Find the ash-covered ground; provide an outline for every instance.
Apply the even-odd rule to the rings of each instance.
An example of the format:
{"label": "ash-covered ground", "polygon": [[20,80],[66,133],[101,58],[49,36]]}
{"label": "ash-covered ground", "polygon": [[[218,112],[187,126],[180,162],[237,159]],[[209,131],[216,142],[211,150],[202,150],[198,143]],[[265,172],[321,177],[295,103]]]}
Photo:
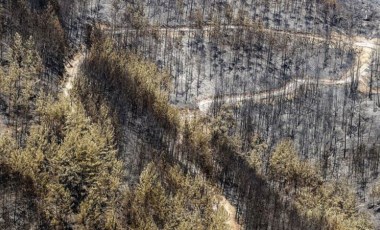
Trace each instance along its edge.
{"label": "ash-covered ground", "polygon": [[[294,140],[302,158],[315,163],[326,180],[338,179],[351,181],[358,191],[358,199],[362,202],[361,209],[374,213],[374,219],[379,219],[376,206],[370,205],[370,189],[378,180],[378,169],[380,141],[380,96],[374,89],[380,85],[379,48],[372,48],[368,60],[364,60],[363,49],[354,45],[352,40],[355,36],[373,41],[376,45],[380,36],[380,0],[338,0],[337,7],[328,8],[317,1],[238,1],[234,0],[202,1],[127,1],[116,4],[107,0],[94,1],[91,17],[100,21],[114,32],[119,31],[116,36],[120,42],[124,42],[126,48],[140,53],[171,74],[173,84],[171,102],[180,107],[197,108],[197,102],[218,95],[252,94],[279,89],[293,79],[338,80],[351,75],[353,80],[345,84],[333,85],[311,84],[297,89],[292,97],[273,98],[273,103],[261,103],[251,100],[243,100],[231,108],[240,129],[239,133],[258,133],[272,148],[280,139],[289,138]],[[133,9],[142,10],[146,23],[152,27],[142,33],[131,26],[130,19],[124,17],[126,11]],[[360,91],[363,84],[372,92]],[[364,75],[365,82],[360,82],[359,76]],[[250,25],[242,27],[231,27],[238,24]],[[135,140],[138,135],[131,137],[128,133],[128,139]],[[301,34],[311,34],[308,38]]]}

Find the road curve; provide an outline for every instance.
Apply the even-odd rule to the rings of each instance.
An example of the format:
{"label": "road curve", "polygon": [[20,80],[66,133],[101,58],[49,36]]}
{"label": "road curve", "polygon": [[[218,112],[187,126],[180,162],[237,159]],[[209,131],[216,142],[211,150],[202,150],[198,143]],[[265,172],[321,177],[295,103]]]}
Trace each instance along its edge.
{"label": "road curve", "polygon": [[[367,94],[371,93],[376,95],[380,90],[376,89],[369,89],[368,76],[367,70],[369,69],[372,60],[371,56],[374,51],[379,48],[379,44],[373,40],[369,40],[363,37],[356,37],[357,41],[353,43],[353,47],[359,51],[359,55],[357,56],[355,61],[356,65],[353,65],[351,69],[344,73],[341,78],[336,80],[326,79],[312,79],[310,78],[294,79],[278,89],[255,93],[247,93],[231,95],[225,95],[218,97],[218,101],[222,102],[225,104],[233,104],[248,100],[252,100],[258,103],[264,101],[269,98],[284,96],[294,93],[303,85],[313,85],[338,86],[350,84],[356,81],[359,83],[358,89],[360,93]],[[214,97],[208,97],[196,101],[196,105],[202,113],[207,113],[214,100]],[[314,37],[317,39],[322,39],[319,37]]]}
{"label": "road curve", "polygon": [[[326,79],[314,79],[308,78],[298,79],[294,79],[279,88],[272,90],[255,93],[246,93],[230,95],[223,95],[218,97],[219,101],[229,105],[248,100],[252,100],[259,103],[265,101],[270,98],[288,95],[296,92],[301,86],[306,85],[315,84],[329,86],[340,86],[350,84],[356,80],[359,84],[358,89],[360,93],[367,94],[371,93],[376,95],[380,89],[373,89],[369,92],[369,87],[367,70],[369,69],[372,60],[371,57],[372,53],[380,47],[378,39],[368,39],[362,36],[355,36],[351,37],[343,34],[331,33],[328,37],[315,35],[310,33],[294,32],[279,30],[259,28],[254,28],[260,31],[274,34],[291,36],[310,39],[318,41],[326,41],[336,43],[344,41],[351,44],[355,50],[359,53],[356,58],[355,63],[350,70],[343,74],[341,78],[336,80]],[[194,27],[184,26],[157,28],[150,29],[153,32],[158,32],[167,36],[179,36],[184,33],[197,33],[201,32],[205,35],[210,34],[212,31],[220,29],[225,30],[252,29],[255,27],[249,26],[227,25],[216,26],[210,25],[206,25],[198,28]],[[203,113],[207,113],[214,100],[214,96],[197,99],[195,104],[198,109],[191,108],[181,109],[182,118],[191,118],[195,116],[197,110]],[[128,28],[119,28],[112,30],[103,25],[103,32],[113,35],[121,35],[129,33],[136,33],[139,31]]]}

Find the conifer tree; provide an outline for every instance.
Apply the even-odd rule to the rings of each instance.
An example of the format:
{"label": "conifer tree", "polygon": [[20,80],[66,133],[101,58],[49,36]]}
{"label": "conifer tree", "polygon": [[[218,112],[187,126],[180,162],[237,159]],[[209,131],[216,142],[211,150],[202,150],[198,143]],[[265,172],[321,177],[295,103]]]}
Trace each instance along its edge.
{"label": "conifer tree", "polygon": [[10,52],[9,59],[9,69],[3,73],[1,82],[3,91],[8,107],[8,113],[14,127],[14,134],[19,145],[23,143],[28,126],[29,128],[30,113],[33,107],[33,98],[36,94],[36,84],[39,80],[42,67],[41,60],[37,51],[36,51],[34,42],[32,37],[25,41],[17,32],[14,37],[13,45]]}
{"label": "conifer tree", "polygon": [[193,178],[183,175],[178,167],[161,168],[162,166],[150,163],[144,170],[140,177],[140,181],[135,191],[129,192],[124,203],[125,215],[125,222],[131,229],[226,229],[226,214],[222,207],[218,207],[215,190],[199,177]]}
{"label": "conifer tree", "polygon": [[[40,123],[33,125],[24,147],[18,147],[11,137],[2,136],[0,143],[4,148],[0,151],[0,160],[12,166],[13,170],[33,179],[39,196],[41,200],[41,209],[52,228],[63,228],[74,225],[92,229],[97,228],[104,229],[109,225],[112,230],[117,224],[117,203],[120,197],[120,189],[122,174],[122,164],[117,158],[115,150],[113,129],[107,115],[101,114],[102,122],[96,123],[86,116],[83,108],[80,103],[70,106],[65,99],[61,99],[58,103],[52,99],[47,98],[44,102],[38,100]],[[106,113],[108,109],[104,108],[99,112]]]}
{"label": "conifer tree", "polygon": [[269,164],[271,174],[274,179],[282,183],[287,183],[294,178],[298,165],[299,167],[299,162],[297,154],[295,150],[291,141],[283,141],[277,145],[275,150],[272,154]]}

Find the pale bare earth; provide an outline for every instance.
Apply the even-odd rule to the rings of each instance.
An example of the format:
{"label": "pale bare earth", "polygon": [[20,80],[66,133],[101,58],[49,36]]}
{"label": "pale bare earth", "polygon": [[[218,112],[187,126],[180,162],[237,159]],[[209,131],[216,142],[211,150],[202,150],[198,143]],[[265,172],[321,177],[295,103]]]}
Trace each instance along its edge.
{"label": "pale bare earth", "polygon": [[6,118],[4,116],[0,116],[0,136],[1,136],[9,130],[10,129],[6,126],[5,121]]}
{"label": "pale bare earth", "polygon": [[216,198],[219,200],[219,205],[224,208],[227,213],[227,219],[226,224],[229,228],[231,230],[238,230],[242,229],[240,225],[238,223],[236,219],[236,208],[225,198],[226,197],[221,195]]}
{"label": "pale bare earth", "polygon": [[64,97],[69,98],[70,96],[70,91],[73,87],[73,85],[74,81],[77,76],[78,75],[80,66],[84,59],[84,53],[80,52],[78,52],[69,63],[67,63],[65,67],[67,75],[66,81],[63,87],[63,93]]}

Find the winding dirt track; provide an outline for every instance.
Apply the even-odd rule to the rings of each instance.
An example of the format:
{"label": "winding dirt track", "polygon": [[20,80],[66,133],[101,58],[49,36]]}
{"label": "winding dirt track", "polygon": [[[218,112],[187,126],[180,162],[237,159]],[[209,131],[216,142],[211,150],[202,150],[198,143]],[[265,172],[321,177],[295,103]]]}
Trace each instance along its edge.
{"label": "winding dirt track", "polygon": [[[376,89],[371,89],[371,93],[369,86],[369,77],[367,71],[370,66],[372,53],[380,47],[379,41],[375,39],[368,39],[362,36],[350,37],[342,34],[332,33],[329,38],[306,33],[284,31],[268,29],[259,29],[263,32],[284,36],[303,38],[322,42],[327,40],[331,43],[345,42],[352,45],[358,55],[356,56],[355,65],[337,80],[330,80],[334,77],[327,77],[323,79],[314,79],[310,78],[294,79],[283,86],[273,90],[254,93],[246,93],[230,95],[223,95],[218,98],[219,101],[229,105],[238,103],[247,100],[252,100],[258,103],[263,102],[267,99],[271,98],[284,96],[294,94],[302,85],[313,85],[338,86],[347,85],[357,81],[359,92],[365,94],[377,94],[380,90]],[[247,26],[225,25],[218,28],[214,26],[208,25],[201,28],[179,27],[173,27],[154,29],[151,30],[165,35],[174,37],[183,35],[185,33],[191,34],[200,33],[206,35],[217,29],[228,30],[235,30],[253,28]],[[184,118],[191,118],[196,111],[203,113],[207,113],[214,100],[213,96],[204,98],[200,98],[195,101],[197,109],[181,109]],[[136,33],[136,30],[122,28],[115,31],[105,29],[106,32],[114,35],[122,35],[128,33]]]}
{"label": "winding dirt track", "polygon": [[227,220],[225,224],[228,226],[230,230],[240,230],[241,228],[241,227],[236,220],[236,208],[227,200],[225,196],[218,196],[217,198],[220,200],[218,205],[219,205],[224,208],[227,214]]}
{"label": "winding dirt track", "polygon": [[[369,40],[363,37],[356,37],[353,46],[359,53],[355,61],[356,64],[349,70],[338,80],[324,79],[314,79],[308,78],[298,79],[294,79],[278,89],[250,94],[250,93],[231,95],[225,95],[218,98],[218,100],[226,104],[235,104],[247,100],[252,100],[259,103],[269,98],[284,96],[294,94],[302,85],[315,85],[336,86],[340,86],[350,84],[356,81],[359,83],[358,89],[360,93],[367,94],[371,93],[376,95],[378,91],[377,89],[371,89],[370,93],[368,74],[367,71],[369,69],[372,59],[371,60],[372,53],[380,46],[373,40]],[[202,113],[207,113],[214,100],[213,96],[208,98],[200,99],[195,102]],[[311,38],[319,40],[324,40],[320,37],[302,34],[294,34],[294,36],[299,36],[305,38]],[[332,37],[330,41],[335,42],[342,38]]]}
{"label": "winding dirt track", "polygon": [[63,92],[64,97],[69,98],[70,96],[70,91],[73,87],[73,85],[74,81],[78,74],[80,69],[80,66],[84,59],[84,52],[79,52],[75,54],[71,61],[65,65],[65,68],[67,76],[66,81],[62,90]]}

